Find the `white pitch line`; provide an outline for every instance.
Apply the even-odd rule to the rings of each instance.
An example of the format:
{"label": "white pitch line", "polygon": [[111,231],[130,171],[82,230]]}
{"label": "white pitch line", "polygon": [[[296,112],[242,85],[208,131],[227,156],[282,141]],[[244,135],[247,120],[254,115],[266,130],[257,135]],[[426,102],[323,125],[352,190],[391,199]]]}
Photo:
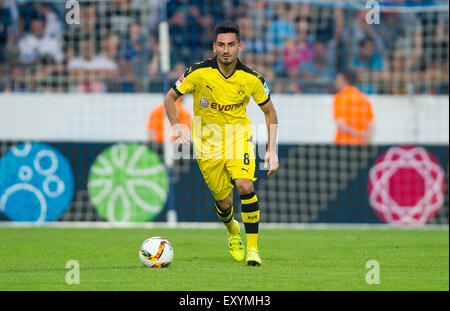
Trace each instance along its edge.
{"label": "white pitch line", "polygon": [[[121,228],[152,229],[152,228],[199,229],[224,229],[223,223],[217,222],[178,222],[173,225],[166,222],[146,222],[142,223],[130,222],[107,222],[99,221],[95,222],[73,221],[60,221],[40,223],[30,222],[22,222],[0,221],[0,228],[24,228],[33,227],[56,228],[98,228],[102,229]],[[306,229],[321,230],[335,229],[366,230],[378,229],[383,230],[395,229],[404,230],[449,230],[449,225],[427,224],[422,226],[400,227],[387,224],[339,224],[317,223],[260,223],[260,229],[291,229],[304,230]]]}

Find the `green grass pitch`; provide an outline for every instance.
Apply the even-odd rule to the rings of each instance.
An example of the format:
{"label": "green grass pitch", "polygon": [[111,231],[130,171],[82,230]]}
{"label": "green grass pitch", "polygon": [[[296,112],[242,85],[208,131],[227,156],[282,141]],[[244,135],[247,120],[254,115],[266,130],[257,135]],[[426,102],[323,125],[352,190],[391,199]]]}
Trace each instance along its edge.
{"label": "green grass pitch", "polygon": [[[246,291],[263,290],[277,291],[360,290],[449,290],[449,229],[366,229],[300,229],[261,229],[259,243],[260,253],[264,264],[260,267],[248,267],[242,262],[234,262],[226,250],[226,229],[79,229],[38,227],[34,228],[4,228],[0,229],[0,290],[158,290],[181,291],[188,290],[225,291],[242,290]],[[139,261],[138,248],[145,239],[152,236],[163,236],[171,242],[174,248],[174,261],[168,268],[160,269],[145,268]],[[65,267],[68,260],[78,260],[80,268],[80,284],[66,284],[66,275],[71,270]],[[371,270],[365,266],[370,259],[379,262],[379,284],[366,284],[366,275]]]}

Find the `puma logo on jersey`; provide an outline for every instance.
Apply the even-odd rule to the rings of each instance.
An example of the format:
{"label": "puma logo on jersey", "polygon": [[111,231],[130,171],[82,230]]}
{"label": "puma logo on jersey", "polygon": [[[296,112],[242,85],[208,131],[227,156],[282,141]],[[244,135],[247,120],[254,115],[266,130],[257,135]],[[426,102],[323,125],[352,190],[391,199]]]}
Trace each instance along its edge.
{"label": "puma logo on jersey", "polygon": [[207,87],[212,93],[212,88],[208,85],[206,85],[206,89]]}

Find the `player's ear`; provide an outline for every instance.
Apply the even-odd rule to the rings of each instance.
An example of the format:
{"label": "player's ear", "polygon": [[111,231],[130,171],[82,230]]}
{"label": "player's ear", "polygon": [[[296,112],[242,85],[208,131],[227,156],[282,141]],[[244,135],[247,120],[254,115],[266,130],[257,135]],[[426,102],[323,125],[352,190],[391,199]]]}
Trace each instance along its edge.
{"label": "player's ear", "polygon": [[239,51],[242,51],[243,47],[243,43],[244,42],[240,41],[238,47],[239,45]]}
{"label": "player's ear", "polygon": [[213,42],[213,52],[216,52],[216,44],[217,43]]}

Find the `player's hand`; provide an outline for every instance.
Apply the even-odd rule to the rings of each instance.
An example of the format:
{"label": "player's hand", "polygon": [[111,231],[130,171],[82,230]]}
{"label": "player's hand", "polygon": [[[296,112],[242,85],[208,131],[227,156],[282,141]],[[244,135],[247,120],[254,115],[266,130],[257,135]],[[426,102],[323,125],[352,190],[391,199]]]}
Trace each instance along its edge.
{"label": "player's hand", "polygon": [[373,132],[370,128],[363,131],[363,132],[361,136],[362,136],[363,142],[365,144],[369,144],[372,140],[373,136]]}
{"label": "player's hand", "polygon": [[174,140],[175,138],[175,143],[180,144],[189,144],[191,140],[191,133],[188,127],[184,124],[179,123],[174,125],[173,125],[172,129]]}
{"label": "player's hand", "polygon": [[278,157],[276,153],[274,152],[268,151],[265,153],[264,162],[264,169],[268,169],[269,168],[267,175],[268,176],[274,173],[278,170],[279,166]]}
{"label": "player's hand", "polygon": [[363,133],[361,136],[364,144],[368,144],[370,142],[371,138],[371,137],[370,133]]}

